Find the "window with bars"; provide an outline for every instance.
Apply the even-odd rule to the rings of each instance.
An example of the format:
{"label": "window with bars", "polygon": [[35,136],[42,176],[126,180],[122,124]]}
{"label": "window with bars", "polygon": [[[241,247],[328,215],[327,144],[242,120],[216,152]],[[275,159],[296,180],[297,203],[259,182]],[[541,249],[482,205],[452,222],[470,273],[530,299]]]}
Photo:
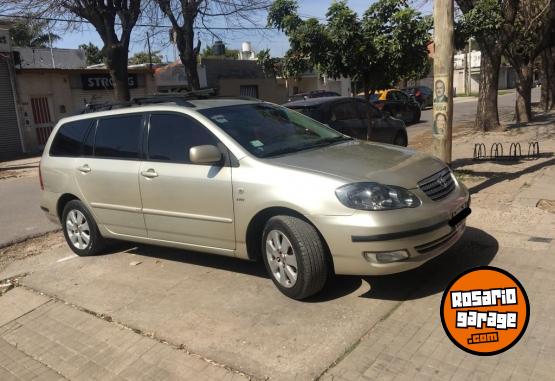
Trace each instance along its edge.
{"label": "window with bars", "polygon": [[34,122],[34,124],[38,126],[52,123],[48,99],[47,97],[37,97],[35,98],[31,98],[31,104]]}
{"label": "window with bars", "polygon": [[259,98],[258,91],[258,86],[256,85],[241,85],[240,88],[240,96],[245,97]]}

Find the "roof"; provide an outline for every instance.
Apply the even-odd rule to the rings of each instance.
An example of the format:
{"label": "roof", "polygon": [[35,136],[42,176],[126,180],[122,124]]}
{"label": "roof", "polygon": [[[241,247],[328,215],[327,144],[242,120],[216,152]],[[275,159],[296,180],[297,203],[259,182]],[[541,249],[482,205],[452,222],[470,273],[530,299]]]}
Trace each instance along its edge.
{"label": "roof", "polygon": [[[228,98],[196,99],[188,99],[184,98],[180,101],[168,100],[167,102],[134,104],[131,102],[110,103],[94,105],[92,106],[101,106],[97,110],[93,109],[88,112],[80,114],[85,118],[73,117],[76,119],[81,119],[93,117],[98,117],[130,113],[143,112],[166,111],[173,111],[185,109],[197,111],[207,109],[231,106],[260,103],[262,101],[254,99]],[[139,99],[148,99],[146,98],[136,98]]]}
{"label": "roof", "polygon": [[303,100],[301,100],[285,103],[284,106],[289,107],[307,107],[316,106],[327,103],[343,99],[353,99],[352,97],[342,96],[333,96],[331,97],[326,97],[310,98]]}

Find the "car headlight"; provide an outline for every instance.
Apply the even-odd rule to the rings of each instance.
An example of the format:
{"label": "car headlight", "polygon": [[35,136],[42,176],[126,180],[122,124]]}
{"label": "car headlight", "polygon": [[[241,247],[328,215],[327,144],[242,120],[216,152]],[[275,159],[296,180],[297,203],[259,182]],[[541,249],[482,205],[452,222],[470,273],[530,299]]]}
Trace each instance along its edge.
{"label": "car headlight", "polygon": [[421,203],[418,197],[409,191],[401,187],[387,185],[371,182],[361,182],[346,185],[339,187],[335,192],[337,197],[342,204],[350,208],[362,210],[368,210],[372,211],[387,210],[418,207]]}

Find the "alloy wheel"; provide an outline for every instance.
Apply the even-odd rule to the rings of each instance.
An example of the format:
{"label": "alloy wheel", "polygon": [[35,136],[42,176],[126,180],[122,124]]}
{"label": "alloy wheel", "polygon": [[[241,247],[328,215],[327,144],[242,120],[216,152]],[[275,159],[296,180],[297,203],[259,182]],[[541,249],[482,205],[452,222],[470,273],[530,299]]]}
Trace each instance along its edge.
{"label": "alloy wheel", "polygon": [[297,260],[294,249],[290,241],[284,233],[279,230],[273,230],[268,233],[266,241],[266,253],[269,266],[273,276],[282,287],[290,288],[294,286],[297,280],[298,273]]}
{"label": "alloy wheel", "polygon": [[87,220],[84,214],[80,211],[76,209],[72,209],[66,216],[66,229],[69,239],[74,247],[80,250],[83,250],[87,248],[90,242],[91,238],[91,233],[89,225]]}

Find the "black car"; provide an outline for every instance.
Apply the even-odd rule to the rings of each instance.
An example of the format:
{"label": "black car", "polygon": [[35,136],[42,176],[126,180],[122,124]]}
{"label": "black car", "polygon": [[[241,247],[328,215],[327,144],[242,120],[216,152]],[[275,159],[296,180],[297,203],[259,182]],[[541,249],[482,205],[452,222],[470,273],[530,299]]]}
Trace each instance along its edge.
{"label": "black car", "polygon": [[376,107],[384,112],[388,113],[395,118],[403,120],[407,124],[416,123],[420,121],[421,113],[420,105],[416,101],[415,99],[404,92],[399,90],[387,90],[385,100],[377,99],[371,97],[371,101]]}
{"label": "black car", "polygon": [[403,90],[408,94],[414,97],[416,101],[420,104],[421,109],[425,109],[425,108],[433,106],[433,90],[426,86],[416,86],[414,87],[410,87]]}
{"label": "black car", "polygon": [[302,113],[320,122],[328,125],[334,129],[349,136],[359,139],[366,140],[368,129],[368,110],[370,113],[370,140],[378,142],[407,146],[408,141],[405,124],[402,120],[393,118],[383,113],[373,105],[365,102],[364,99],[348,97],[323,97],[291,102],[284,104],[284,106]]}
{"label": "black car", "polygon": [[332,97],[339,96],[341,95],[335,92],[323,90],[316,90],[314,91],[313,91],[301,93],[296,94],[290,97],[289,96],[288,102],[314,98],[327,97]]}

